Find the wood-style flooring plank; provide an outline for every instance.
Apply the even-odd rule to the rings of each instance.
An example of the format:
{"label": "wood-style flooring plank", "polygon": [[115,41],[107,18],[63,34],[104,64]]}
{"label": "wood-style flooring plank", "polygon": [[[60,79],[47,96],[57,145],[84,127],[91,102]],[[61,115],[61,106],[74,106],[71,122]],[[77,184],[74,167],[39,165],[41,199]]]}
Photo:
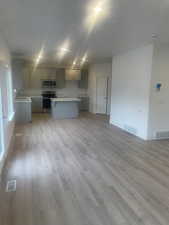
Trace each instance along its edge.
{"label": "wood-style flooring plank", "polygon": [[[3,173],[2,182],[0,188],[0,225],[108,225],[169,225],[169,140],[153,141],[144,141],[125,132],[109,124],[107,116],[95,115],[84,113],[78,119],[53,120],[48,114],[34,114],[32,123],[23,125],[17,125],[15,129],[15,139],[14,148],[7,160]],[[6,182],[11,179],[17,179],[17,192],[5,193]]]}

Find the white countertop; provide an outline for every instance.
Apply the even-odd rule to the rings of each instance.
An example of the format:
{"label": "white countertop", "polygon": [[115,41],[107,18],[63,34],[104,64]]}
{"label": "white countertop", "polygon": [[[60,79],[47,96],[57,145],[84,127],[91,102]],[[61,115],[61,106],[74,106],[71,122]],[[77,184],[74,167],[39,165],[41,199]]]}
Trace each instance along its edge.
{"label": "white countertop", "polygon": [[23,103],[28,102],[32,102],[30,97],[17,97],[15,100],[15,102],[25,102]]}
{"label": "white countertop", "polygon": [[42,95],[38,96],[34,96],[36,95],[32,96],[29,97],[33,98],[42,98]]}
{"label": "white countertop", "polygon": [[18,99],[23,98],[42,98],[42,95],[26,95],[24,96],[18,96],[16,97],[17,99],[20,98]]}
{"label": "white countertop", "polygon": [[78,98],[52,98],[51,101],[56,102],[64,102],[75,101],[77,102],[82,101]]}

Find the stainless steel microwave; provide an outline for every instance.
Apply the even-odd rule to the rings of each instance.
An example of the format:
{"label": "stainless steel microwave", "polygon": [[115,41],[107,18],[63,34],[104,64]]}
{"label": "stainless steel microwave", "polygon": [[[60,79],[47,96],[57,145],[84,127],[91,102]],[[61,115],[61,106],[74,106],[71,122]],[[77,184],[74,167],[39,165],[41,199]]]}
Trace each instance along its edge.
{"label": "stainless steel microwave", "polygon": [[56,88],[56,81],[54,80],[43,80],[42,83],[42,88]]}

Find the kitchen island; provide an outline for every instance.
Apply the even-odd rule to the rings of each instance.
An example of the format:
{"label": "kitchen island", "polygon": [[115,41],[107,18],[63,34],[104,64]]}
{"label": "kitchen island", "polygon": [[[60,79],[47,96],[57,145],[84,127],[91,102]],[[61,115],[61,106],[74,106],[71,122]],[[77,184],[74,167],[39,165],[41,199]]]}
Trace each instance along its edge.
{"label": "kitchen island", "polygon": [[27,123],[32,121],[32,115],[31,104],[32,102],[30,97],[17,97],[15,100],[15,119],[16,123]]}
{"label": "kitchen island", "polygon": [[75,118],[79,116],[79,105],[80,99],[78,98],[53,98],[51,99],[52,113],[52,117],[55,119],[62,119],[71,118]]}

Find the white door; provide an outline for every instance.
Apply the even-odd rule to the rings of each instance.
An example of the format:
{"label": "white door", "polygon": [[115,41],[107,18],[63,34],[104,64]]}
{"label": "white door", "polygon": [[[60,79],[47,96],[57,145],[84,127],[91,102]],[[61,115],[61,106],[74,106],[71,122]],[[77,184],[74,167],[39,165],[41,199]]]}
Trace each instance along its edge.
{"label": "white door", "polygon": [[107,106],[108,94],[107,90],[108,84],[108,78],[106,77],[97,77],[96,84],[96,113],[105,114],[107,113]]}
{"label": "white door", "polygon": [[3,119],[2,104],[2,99],[1,90],[0,88],[0,160],[4,152],[4,134]]}

